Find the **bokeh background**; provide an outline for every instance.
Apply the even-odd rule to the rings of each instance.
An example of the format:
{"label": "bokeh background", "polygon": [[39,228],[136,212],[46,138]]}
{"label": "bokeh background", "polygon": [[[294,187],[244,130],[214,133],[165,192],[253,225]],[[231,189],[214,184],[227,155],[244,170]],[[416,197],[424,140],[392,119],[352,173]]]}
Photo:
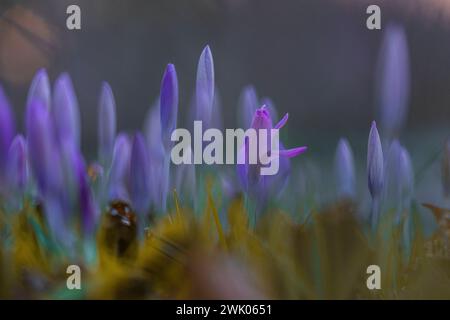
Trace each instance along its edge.
{"label": "bokeh background", "polygon": [[[215,62],[216,80],[222,101],[224,124],[228,127],[236,127],[238,97],[243,87],[252,83],[261,97],[270,96],[281,113],[290,112],[289,139],[296,141],[295,145],[307,144],[310,148],[309,161],[320,167],[331,168],[330,159],[340,136],[350,137],[361,174],[364,170],[367,136],[371,120],[377,117],[375,78],[383,31],[371,31],[366,28],[366,9],[369,4],[378,4],[382,9],[382,28],[390,22],[397,22],[405,27],[410,52],[411,70],[411,93],[408,118],[402,141],[411,151],[418,172],[439,150],[449,133],[450,121],[450,0],[386,0],[382,1],[348,0],[133,0],[36,0],[24,1],[2,0],[0,4],[0,80],[12,102],[18,119],[22,119],[28,87],[37,68],[46,67],[53,81],[60,72],[68,71],[72,77],[81,109],[83,147],[88,154],[93,154],[96,146],[98,94],[103,79],[111,84],[117,101],[118,125],[120,130],[134,130],[141,128],[145,114],[158,96],[161,77],[167,62],[176,64],[180,85],[180,117],[186,116],[194,87],[198,55],[207,43],[211,46]],[[66,30],[66,9],[69,4],[80,5],[82,13],[82,31]],[[418,192],[425,199],[434,200],[439,167],[436,163],[427,173],[430,184],[423,183]],[[328,170],[322,170],[321,180],[326,178]]]}

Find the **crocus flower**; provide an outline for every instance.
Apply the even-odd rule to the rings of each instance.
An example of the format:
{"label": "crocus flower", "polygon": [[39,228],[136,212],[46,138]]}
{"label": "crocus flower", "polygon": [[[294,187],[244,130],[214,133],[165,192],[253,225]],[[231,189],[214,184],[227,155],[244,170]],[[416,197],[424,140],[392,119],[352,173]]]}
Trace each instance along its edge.
{"label": "crocus flower", "polygon": [[48,110],[50,110],[51,102],[51,96],[50,83],[48,75],[45,69],[40,69],[36,74],[33,79],[28,93],[27,102],[27,106],[33,102],[40,101],[44,106]]}
{"label": "crocus flower", "polygon": [[407,116],[410,88],[410,79],[409,62],[408,45],[404,29],[399,25],[391,24],[386,27],[382,46],[380,54],[379,63],[378,89],[382,127],[389,139],[399,135]]}
{"label": "crocus flower", "polygon": [[144,137],[141,133],[137,133],[133,140],[130,163],[130,196],[133,207],[140,216],[143,217],[147,214],[149,209],[151,200],[150,180],[150,168],[149,170],[150,163],[147,149]]}
{"label": "crocus flower", "polygon": [[9,148],[14,137],[15,132],[15,128],[13,115],[10,106],[9,102],[1,86],[0,88],[0,188],[1,186],[1,182],[4,176],[6,163],[6,156],[8,153]]}
{"label": "crocus flower", "polygon": [[239,110],[239,125],[243,128],[247,128],[251,126],[253,119],[255,113],[259,106],[258,97],[255,88],[250,85],[245,87],[241,93],[239,100],[238,106]]}
{"label": "crocus flower", "polygon": [[[278,173],[272,176],[268,176],[261,175],[261,169],[264,165],[259,161],[255,164],[250,164],[249,157],[249,146],[248,141],[245,141],[238,154],[238,160],[237,171],[240,182],[244,190],[251,196],[259,196],[262,204],[273,189],[273,187],[276,183],[278,192],[284,186],[289,170],[289,163],[288,159],[296,156],[306,151],[307,147],[299,147],[287,150],[280,144],[280,150],[278,150],[278,156],[280,161]],[[278,124],[272,127],[272,120],[266,107],[262,106],[261,108],[257,109],[254,115],[252,123],[252,129],[261,130],[281,129],[286,123],[288,119],[288,113],[283,117]],[[268,136],[267,144],[265,149],[268,153],[272,152],[271,147],[271,139],[269,131]],[[279,180],[280,176],[284,179]],[[260,144],[258,140],[258,145]]]}
{"label": "crocus flower", "polygon": [[116,138],[114,146],[111,168],[110,169],[108,188],[109,200],[121,200],[128,201],[129,199],[127,188],[127,179],[128,179],[131,149],[130,142],[128,136],[124,134],[119,134]]}
{"label": "crocus flower", "polygon": [[69,75],[66,73],[62,73],[55,82],[52,110],[57,138],[61,144],[71,143],[78,147],[80,144],[80,118],[77,99],[74,90],[72,82]]}
{"label": "crocus flower", "polygon": [[367,159],[367,163],[368,185],[370,193],[372,197],[372,211],[371,215],[372,227],[375,228],[378,222],[379,208],[379,203],[384,181],[384,172],[383,153],[380,139],[378,131],[376,126],[376,122],[373,120],[369,135],[368,144]]}
{"label": "crocus flower", "polygon": [[102,165],[109,166],[112,157],[116,132],[116,110],[115,101],[112,90],[108,83],[104,82],[102,86],[99,102],[98,121],[98,144],[99,160]]}
{"label": "crocus flower", "polygon": [[446,142],[444,146],[443,156],[442,161],[442,182],[444,194],[445,197],[450,198],[450,137]]}
{"label": "crocus flower", "polygon": [[346,138],[340,138],[336,151],[335,160],[335,173],[337,186],[337,190],[339,197],[350,198],[355,198],[355,170],[353,154],[352,150]]}
{"label": "crocus flower", "polygon": [[163,144],[167,153],[170,153],[171,140],[170,138],[173,131],[176,127],[177,122],[178,104],[178,82],[175,67],[173,64],[169,64],[166,69],[162,80],[160,94],[160,105],[161,127],[161,133]]}
{"label": "crocus flower", "polygon": [[196,120],[200,120],[204,122],[203,123],[204,128],[210,127],[212,119],[212,115],[213,111],[215,83],[214,82],[214,67],[213,58],[209,46],[206,46],[203,51],[199,59],[197,71],[196,87],[196,91],[195,95],[196,99]]}
{"label": "crocus flower", "polygon": [[9,150],[7,158],[6,173],[8,187],[11,192],[10,195],[12,201],[16,203],[13,204],[14,209],[19,209],[28,184],[29,178],[27,159],[26,148],[26,143],[24,137],[21,135],[17,135],[14,139]]}

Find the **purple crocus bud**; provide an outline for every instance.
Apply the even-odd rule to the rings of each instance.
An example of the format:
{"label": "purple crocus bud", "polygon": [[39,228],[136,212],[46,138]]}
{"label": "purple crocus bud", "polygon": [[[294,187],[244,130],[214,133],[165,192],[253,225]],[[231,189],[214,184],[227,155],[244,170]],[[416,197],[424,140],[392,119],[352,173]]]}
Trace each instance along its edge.
{"label": "purple crocus bud", "polygon": [[214,92],[215,88],[214,77],[214,67],[213,58],[209,46],[206,46],[203,51],[201,55],[198,63],[196,85],[196,120],[202,120],[204,128],[208,128],[211,126],[212,116],[213,111],[212,110],[214,102]]}
{"label": "purple crocus bud", "polygon": [[38,100],[30,103],[27,108],[26,115],[27,142],[30,165],[32,173],[37,182],[41,195],[53,191],[64,189],[64,186],[62,174],[61,163],[54,135],[53,123],[50,115],[43,103]]}
{"label": "purple crocus bud", "polygon": [[1,182],[4,176],[6,163],[6,157],[15,133],[15,127],[14,120],[10,105],[8,100],[1,86],[0,89],[0,188],[1,186]]}
{"label": "purple crocus bud", "polygon": [[93,192],[89,184],[88,174],[87,174],[85,162],[81,154],[78,155],[76,162],[76,174],[78,189],[79,208],[81,212],[81,221],[82,229],[85,235],[91,236],[95,228],[99,214],[99,211],[94,198]]}
{"label": "purple crocus bud", "polygon": [[353,154],[352,150],[349,143],[346,138],[340,138],[336,151],[335,160],[335,171],[337,190],[339,197],[344,198],[349,198],[353,199],[355,196],[355,170]]}
{"label": "purple crocus bud", "polygon": [[408,152],[396,139],[390,145],[386,161],[385,172],[384,201],[385,212],[394,212],[396,224],[400,223],[403,215],[409,211],[414,191],[414,175],[411,160]]}
{"label": "purple crocus bud", "polygon": [[17,135],[14,139],[9,150],[7,160],[7,179],[9,188],[15,193],[23,195],[28,184],[28,179],[29,177],[27,161],[26,144],[24,137],[21,135]]}
{"label": "purple crocus bud", "polygon": [[176,127],[177,122],[178,104],[178,82],[175,67],[173,64],[169,64],[166,69],[162,80],[160,94],[160,105],[161,127],[161,132],[163,144],[167,153],[170,152],[170,147],[172,144],[170,138],[173,131]]}
{"label": "purple crocus bud", "polygon": [[404,29],[399,25],[391,24],[386,27],[382,46],[379,59],[378,82],[378,91],[380,108],[381,122],[383,130],[387,134],[389,139],[398,136],[406,121],[410,90],[410,79],[409,62],[408,45]]}
{"label": "purple crocus bud", "polygon": [[131,148],[129,139],[127,135],[123,134],[119,134],[116,138],[114,147],[113,152],[112,163],[109,175],[108,191],[110,200],[120,200],[129,201],[129,198],[127,188],[127,181],[129,173],[130,158],[131,152]]}
{"label": "purple crocus bud", "polygon": [[367,162],[368,185],[372,198],[378,198],[380,195],[383,187],[384,179],[384,171],[383,154],[382,147],[379,135],[375,121],[373,121],[369,135],[368,143]]}
{"label": "purple crocus bud", "polygon": [[259,106],[258,97],[255,88],[250,85],[244,88],[240,96],[238,105],[239,109],[238,115],[240,116],[239,123],[242,128],[247,128],[251,126],[253,119],[255,113]]}
{"label": "purple crocus bud", "polygon": [[133,207],[141,217],[144,217],[148,212],[151,203],[150,176],[150,163],[147,149],[144,137],[141,133],[137,133],[134,138],[131,152],[130,169],[130,196]]}
{"label": "purple crocus bud", "polygon": [[112,157],[116,132],[116,108],[114,96],[111,88],[108,83],[104,82],[102,86],[99,102],[98,121],[98,144],[99,160],[102,165],[109,166]]}
{"label": "purple crocus bud", "polygon": [[45,69],[40,69],[36,74],[33,79],[28,93],[27,102],[27,106],[33,102],[40,101],[44,106],[48,110],[50,110],[51,102],[51,96],[50,83],[48,75]]}
{"label": "purple crocus bud", "polygon": [[80,144],[80,117],[77,100],[71,79],[67,73],[63,73],[57,78],[54,89],[52,111],[54,119],[54,123],[58,140],[62,144],[70,143],[78,147]]}
{"label": "purple crocus bud", "polygon": [[446,142],[444,146],[442,162],[442,182],[444,195],[446,198],[450,198],[450,137]]}

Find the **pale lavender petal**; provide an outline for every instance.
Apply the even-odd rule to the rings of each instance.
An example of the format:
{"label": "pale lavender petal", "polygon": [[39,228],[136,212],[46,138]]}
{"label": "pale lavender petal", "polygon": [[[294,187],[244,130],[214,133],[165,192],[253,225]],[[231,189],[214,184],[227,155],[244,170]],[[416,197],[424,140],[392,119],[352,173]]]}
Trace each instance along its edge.
{"label": "pale lavender petal", "polygon": [[238,116],[239,114],[239,123],[241,127],[246,129],[250,127],[252,123],[254,115],[259,106],[258,96],[254,87],[252,86],[246,86],[243,90],[240,96],[238,105],[239,109]]}
{"label": "pale lavender petal", "polygon": [[64,188],[62,172],[61,167],[61,163],[54,134],[53,124],[49,112],[41,102],[37,101],[29,104],[26,114],[27,142],[30,165],[33,176],[36,180],[41,193],[53,192]]}
{"label": "pale lavender petal", "polygon": [[15,124],[12,111],[8,100],[1,86],[0,88],[0,183],[4,174],[6,163],[6,156],[10,147],[11,143],[14,138],[15,132]]}
{"label": "pale lavender petal", "polygon": [[349,143],[347,139],[341,138],[339,141],[336,151],[335,160],[335,171],[337,192],[340,197],[347,197],[354,198],[356,194],[355,177],[355,169],[353,153]]}
{"label": "pale lavender petal", "polygon": [[70,76],[66,73],[62,73],[56,81],[54,89],[53,102],[52,110],[57,137],[61,144],[72,143],[76,146],[80,147],[80,117],[77,99]]}
{"label": "pale lavender petal", "polygon": [[394,24],[390,24],[385,28],[384,37],[379,59],[378,82],[379,98],[382,128],[386,131],[390,138],[397,136],[404,125],[407,115],[410,91],[410,69],[408,46],[405,32],[402,26]]}
{"label": "pale lavender petal", "polygon": [[384,181],[384,173],[383,152],[379,135],[376,125],[376,121],[373,121],[369,135],[368,144],[367,160],[367,164],[368,184],[370,192],[373,198],[377,198],[381,193],[383,187]]}
{"label": "pale lavender petal", "polygon": [[127,182],[129,174],[129,169],[131,153],[131,148],[130,141],[127,135],[123,134],[119,134],[116,139],[115,142],[113,153],[112,163],[109,175],[108,191],[110,200],[121,200],[128,201],[129,199],[127,187]]}
{"label": "pale lavender petal", "polygon": [[169,64],[166,69],[161,83],[160,98],[161,129],[162,134],[162,138],[164,146],[167,152],[169,151],[172,144],[170,140],[171,135],[173,131],[176,127],[177,122],[178,104],[178,82],[175,67],[173,64]]}
{"label": "pale lavender petal", "polygon": [[209,46],[206,46],[203,51],[201,55],[198,63],[196,85],[196,120],[202,120],[205,128],[209,128],[211,124],[213,109],[215,84],[214,81],[214,67],[213,58]]}
{"label": "pale lavender petal", "polygon": [[80,153],[77,160],[76,173],[78,185],[78,195],[79,203],[81,214],[81,221],[82,229],[85,235],[91,236],[95,228],[99,214],[98,208],[94,198],[93,192],[89,184],[89,181],[84,160]]}
{"label": "pale lavender petal", "polygon": [[67,223],[69,215],[69,201],[63,174],[62,162],[54,135],[54,130],[51,116],[47,108],[38,99],[36,102],[32,102],[28,105],[26,115],[27,141],[27,149],[30,166],[33,177],[37,183],[39,200],[43,202],[46,218],[52,234],[61,244],[68,246],[71,239],[70,233],[68,232]]}
{"label": "pale lavender petal", "polygon": [[403,146],[401,150],[400,169],[402,180],[402,192],[404,200],[409,201],[413,198],[414,192],[414,172],[412,163],[410,155],[406,148]]}
{"label": "pale lavender petal", "polygon": [[28,93],[27,102],[27,107],[30,103],[38,101],[42,103],[47,110],[50,110],[51,102],[51,96],[50,83],[48,75],[46,69],[40,69],[36,74],[33,79]]}
{"label": "pale lavender petal", "polygon": [[213,110],[212,117],[212,127],[215,128],[222,130],[223,128],[223,123],[222,104],[221,97],[218,89],[216,88],[214,92]]}
{"label": "pale lavender petal", "polygon": [[134,138],[132,147],[130,165],[130,197],[134,208],[141,217],[144,217],[148,212],[151,200],[150,180],[150,163],[145,141],[141,133],[137,133]]}
{"label": "pale lavender petal", "polygon": [[147,143],[151,154],[161,154],[164,150],[162,142],[161,133],[161,120],[160,115],[159,98],[147,112],[146,119],[144,125],[144,132]]}
{"label": "pale lavender petal", "polygon": [[19,195],[23,195],[28,184],[29,178],[27,159],[26,144],[24,137],[21,135],[17,135],[14,139],[9,150],[7,160],[7,179],[9,187],[14,193],[18,193]]}
{"label": "pale lavender petal", "polygon": [[109,166],[112,157],[116,132],[116,108],[114,96],[109,83],[103,82],[99,100],[98,123],[98,150],[100,163],[103,165]]}

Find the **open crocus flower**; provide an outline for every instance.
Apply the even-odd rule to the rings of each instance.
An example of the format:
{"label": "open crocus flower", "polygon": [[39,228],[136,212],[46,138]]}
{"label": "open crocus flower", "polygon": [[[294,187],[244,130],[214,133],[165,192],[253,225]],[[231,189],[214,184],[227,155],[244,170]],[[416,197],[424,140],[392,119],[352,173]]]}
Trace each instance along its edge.
{"label": "open crocus flower", "polygon": [[[252,122],[251,128],[255,129],[258,133],[265,130],[267,134],[267,141],[265,144],[258,141],[258,154],[260,154],[266,152],[269,157],[275,155],[279,161],[279,171],[274,175],[261,175],[261,169],[270,165],[270,162],[265,164],[259,158],[256,164],[251,164],[251,157],[248,139],[246,139],[238,154],[238,160],[237,171],[240,182],[245,192],[252,197],[258,197],[263,204],[269,195],[276,195],[284,187],[290,172],[290,166],[289,159],[305,152],[307,147],[298,147],[291,149],[285,149],[280,142],[278,151],[271,150],[273,139],[278,137],[271,137],[271,129],[279,130],[285,125],[288,119],[288,113],[273,127],[272,120],[269,111],[265,105],[255,111]],[[260,148],[265,150],[261,152]]]}

